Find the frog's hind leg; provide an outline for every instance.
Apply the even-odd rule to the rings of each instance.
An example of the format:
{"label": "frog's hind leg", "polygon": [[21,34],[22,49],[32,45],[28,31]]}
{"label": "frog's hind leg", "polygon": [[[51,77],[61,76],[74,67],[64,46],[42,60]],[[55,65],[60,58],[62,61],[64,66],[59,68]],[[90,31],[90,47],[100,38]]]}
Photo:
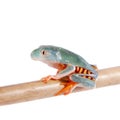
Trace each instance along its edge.
{"label": "frog's hind leg", "polygon": [[58,95],[62,94],[66,95],[72,92],[76,87],[80,87],[86,89],[94,88],[96,85],[95,81],[93,80],[87,79],[89,78],[85,78],[81,77],[84,75],[82,73],[80,77],[80,74],[74,74],[70,76],[70,81],[64,84],[65,87],[55,94],[55,96]]}
{"label": "frog's hind leg", "polygon": [[70,79],[74,82],[78,83],[80,87],[83,87],[89,89],[90,88],[94,88],[96,85],[95,81],[91,80],[87,78],[82,78],[84,77],[80,76],[80,74],[74,74],[70,76]]}
{"label": "frog's hind leg", "polygon": [[76,88],[78,83],[71,81],[69,82],[64,84],[65,87],[55,94],[55,96],[62,94],[66,95],[72,92],[74,88]]}

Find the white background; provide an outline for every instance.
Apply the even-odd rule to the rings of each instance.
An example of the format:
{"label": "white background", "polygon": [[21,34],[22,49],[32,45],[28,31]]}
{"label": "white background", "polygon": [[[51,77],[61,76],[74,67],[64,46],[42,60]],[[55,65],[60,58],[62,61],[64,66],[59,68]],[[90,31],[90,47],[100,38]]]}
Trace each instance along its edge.
{"label": "white background", "polygon": [[[9,1],[5,0],[0,0],[0,86],[26,82],[40,79],[40,78],[49,74],[55,74],[55,70],[42,63],[31,60],[30,55],[31,51],[41,45],[45,44],[49,44],[63,47],[73,51],[79,54],[92,64],[97,64],[98,68],[106,68],[120,65],[120,43],[119,45],[120,37],[120,4],[119,0],[86,0],[82,1],[78,0],[59,0],[61,1],[53,0],[37,0],[22,0],[18,1],[14,0]],[[0,107],[0,120],[14,120],[18,119],[31,120],[38,120],[43,119],[47,120],[50,119],[54,120],[58,119],[63,120],[73,119],[78,120],[85,120],[107,119],[120,120],[120,85],[114,86],[87,91],[68,95],[69,96],[62,96],[49,98],[11,105],[5,106]]]}

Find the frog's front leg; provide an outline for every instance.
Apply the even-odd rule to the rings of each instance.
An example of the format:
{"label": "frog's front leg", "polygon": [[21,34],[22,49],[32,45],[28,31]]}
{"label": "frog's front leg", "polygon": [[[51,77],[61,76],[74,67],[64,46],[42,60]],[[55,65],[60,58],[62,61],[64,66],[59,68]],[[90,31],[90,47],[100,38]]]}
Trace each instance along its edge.
{"label": "frog's front leg", "polygon": [[80,74],[74,74],[70,76],[70,79],[74,82],[78,83],[80,87],[89,88],[94,88],[96,85],[95,81],[91,80],[87,78],[84,78],[82,77],[83,75],[80,76]]}
{"label": "frog's front leg", "polygon": [[44,78],[42,81],[46,83],[47,81],[51,79],[56,79],[54,80],[59,79],[60,79],[64,77],[69,75],[75,71],[75,66],[69,65],[67,65],[66,68],[60,71],[55,75],[50,75]]}

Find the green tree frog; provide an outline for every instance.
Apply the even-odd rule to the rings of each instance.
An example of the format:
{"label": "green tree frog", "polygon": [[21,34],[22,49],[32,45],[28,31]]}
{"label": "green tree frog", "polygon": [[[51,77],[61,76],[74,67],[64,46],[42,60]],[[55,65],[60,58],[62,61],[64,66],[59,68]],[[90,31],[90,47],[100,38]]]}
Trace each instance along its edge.
{"label": "green tree frog", "polygon": [[63,78],[67,76],[69,79],[68,83],[65,88],[64,88],[57,94],[62,94],[62,93],[66,94],[70,93],[73,89],[77,87],[81,87],[89,89],[90,88],[94,88],[96,84],[95,81],[98,75],[98,73],[94,66],[89,64],[88,62],[79,55],[75,54],[75,53],[63,48],[55,46],[49,45],[43,45],[38,48],[32,51],[31,55],[32,59],[40,61],[45,63],[52,67],[56,68],[58,70],[56,74],[57,75],[51,75],[45,79],[47,79],[47,81],[52,78],[55,79],[59,79]]}

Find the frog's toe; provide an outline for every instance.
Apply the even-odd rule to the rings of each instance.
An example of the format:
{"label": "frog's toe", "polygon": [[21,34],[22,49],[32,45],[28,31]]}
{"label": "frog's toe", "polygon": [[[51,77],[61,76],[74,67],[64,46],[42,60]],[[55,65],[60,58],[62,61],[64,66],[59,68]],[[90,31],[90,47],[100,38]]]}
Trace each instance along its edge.
{"label": "frog's toe", "polygon": [[47,83],[52,77],[50,74],[49,76],[43,77],[41,81],[45,83]]}

